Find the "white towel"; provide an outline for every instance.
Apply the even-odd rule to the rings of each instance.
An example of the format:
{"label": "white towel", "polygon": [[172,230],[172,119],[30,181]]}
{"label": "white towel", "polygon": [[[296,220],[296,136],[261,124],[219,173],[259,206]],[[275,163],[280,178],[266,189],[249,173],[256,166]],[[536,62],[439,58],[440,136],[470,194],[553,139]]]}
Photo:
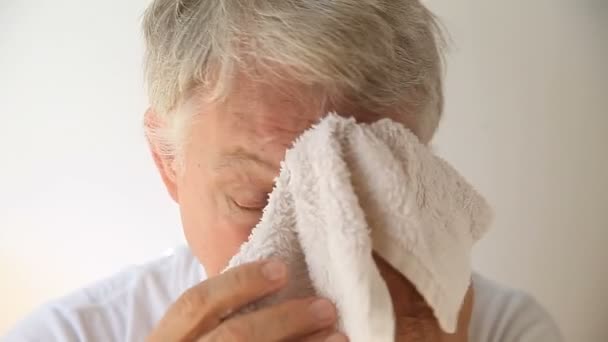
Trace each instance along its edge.
{"label": "white towel", "polygon": [[415,135],[399,123],[386,119],[370,124],[358,124],[353,120],[330,114],[300,137],[288,152],[260,222],[253,230],[249,239],[229,264],[229,268],[248,262],[272,257],[286,261],[290,274],[289,284],[282,292],[251,305],[248,310],[286,299],[316,294],[332,300],[336,305],[339,315],[338,328],[349,336],[351,342],[394,342],[395,323],[392,304],[388,289],[372,257],[373,250],[412,282],[432,309],[442,329],[450,333],[456,330],[458,317],[471,277],[470,253],[473,245],[485,232],[491,220],[491,213],[484,199],[451,167],[420,142]]}

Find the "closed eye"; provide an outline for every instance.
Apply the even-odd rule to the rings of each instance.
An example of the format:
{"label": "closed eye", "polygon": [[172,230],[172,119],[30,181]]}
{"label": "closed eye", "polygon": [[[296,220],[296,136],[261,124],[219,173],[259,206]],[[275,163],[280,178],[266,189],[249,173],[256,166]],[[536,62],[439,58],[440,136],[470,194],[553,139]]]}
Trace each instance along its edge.
{"label": "closed eye", "polygon": [[245,204],[241,204],[238,202],[234,200],[233,201],[234,205],[238,207],[240,209],[250,211],[261,211],[266,206],[264,205],[259,205]]}
{"label": "closed eye", "polygon": [[234,205],[240,209],[248,211],[262,211],[268,202],[268,193],[259,193],[255,194],[249,193],[251,194],[239,194],[241,195],[236,197],[230,198]]}

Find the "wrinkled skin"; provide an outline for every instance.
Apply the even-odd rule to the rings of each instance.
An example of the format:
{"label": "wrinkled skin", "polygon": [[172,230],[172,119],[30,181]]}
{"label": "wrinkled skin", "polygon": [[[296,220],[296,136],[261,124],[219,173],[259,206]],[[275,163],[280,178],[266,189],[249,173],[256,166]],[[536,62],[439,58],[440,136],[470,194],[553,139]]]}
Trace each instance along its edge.
{"label": "wrinkled skin", "polygon": [[[296,137],[318,120],[328,109],[318,105],[313,96],[307,102],[305,98],[313,92],[298,93],[302,101],[294,101],[296,92],[278,91],[278,87],[273,87],[240,79],[231,95],[223,103],[202,103],[190,128],[188,141],[183,151],[183,167],[179,172],[174,169],[175,162],[170,157],[162,156],[151,141],[152,151],[168,192],[179,205],[185,234],[190,248],[204,267],[209,277],[217,276],[242,244],[247,240],[251,230],[259,220],[286,151]],[[429,308],[409,281],[402,276],[381,259],[375,258],[387,283],[395,305],[398,341],[466,341],[472,308],[473,292],[469,291],[461,314],[458,332],[452,336],[442,333]],[[347,112],[364,123],[388,116],[359,112],[355,109]],[[153,111],[148,111],[146,120],[149,125],[161,125]],[[406,117],[400,121],[414,130],[413,121]]]}

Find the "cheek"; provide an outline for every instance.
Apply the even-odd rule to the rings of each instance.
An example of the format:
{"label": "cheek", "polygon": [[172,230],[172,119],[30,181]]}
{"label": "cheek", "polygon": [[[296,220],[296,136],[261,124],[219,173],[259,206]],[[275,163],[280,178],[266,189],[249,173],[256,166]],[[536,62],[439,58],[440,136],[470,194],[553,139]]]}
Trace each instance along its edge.
{"label": "cheek", "polygon": [[185,237],[193,253],[204,266],[209,277],[215,275],[224,269],[231,258],[237,252],[239,247],[247,240],[254,223],[235,220],[230,214],[225,202],[222,201],[223,195],[216,187],[212,177],[206,173],[204,169],[197,170],[190,168],[190,172],[186,171],[178,182],[180,210]]}

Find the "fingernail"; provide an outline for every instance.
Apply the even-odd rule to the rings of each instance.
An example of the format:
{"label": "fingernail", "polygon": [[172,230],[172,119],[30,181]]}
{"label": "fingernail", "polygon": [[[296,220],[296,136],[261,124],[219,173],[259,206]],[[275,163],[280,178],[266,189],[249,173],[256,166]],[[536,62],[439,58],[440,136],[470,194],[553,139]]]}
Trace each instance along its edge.
{"label": "fingernail", "polygon": [[335,315],[335,310],[332,304],[328,300],[320,299],[313,302],[310,306],[310,311],[318,320],[323,321],[329,321],[334,319]]}
{"label": "fingernail", "polygon": [[262,268],[262,272],[265,278],[271,281],[276,281],[282,279],[286,276],[287,270],[285,265],[281,261],[272,260],[265,264]]}
{"label": "fingernail", "polygon": [[348,342],[348,339],[343,335],[338,333],[334,333],[336,334],[333,334],[326,339],[325,342]]}

